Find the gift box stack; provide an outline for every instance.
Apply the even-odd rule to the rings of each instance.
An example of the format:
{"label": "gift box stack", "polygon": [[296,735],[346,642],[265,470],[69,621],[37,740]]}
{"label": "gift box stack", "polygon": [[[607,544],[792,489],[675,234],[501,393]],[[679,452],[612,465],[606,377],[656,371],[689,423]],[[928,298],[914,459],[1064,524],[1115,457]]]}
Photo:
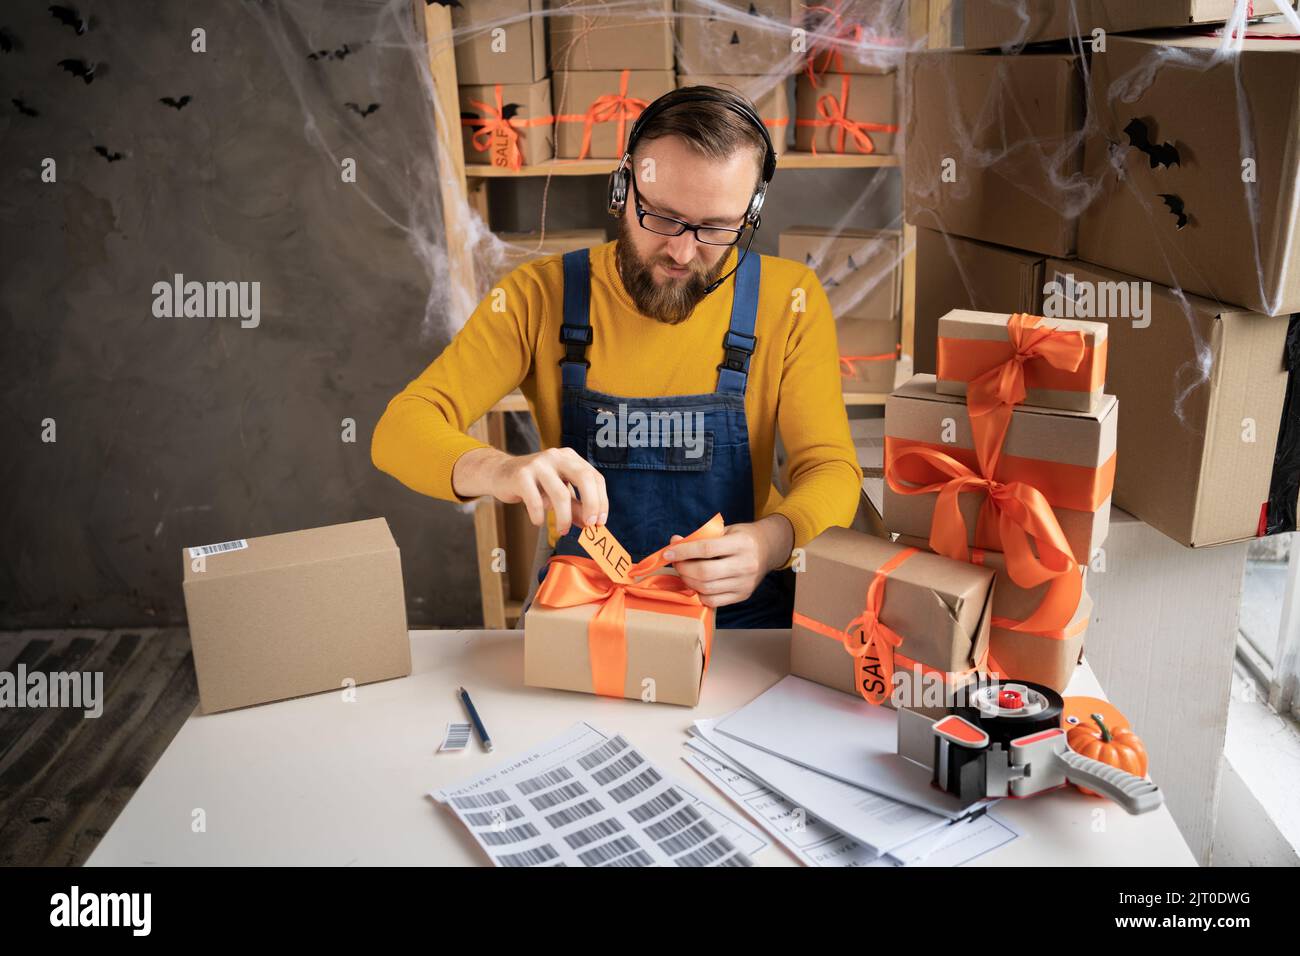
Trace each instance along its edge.
{"label": "gift box stack", "polygon": [[855,230],[798,226],[785,229],[779,235],[779,256],[803,262],[813,269],[826,292],[836,322],[841,380],[844,392],[886,393],[893,390],[900,348],[902,238],[899,230]]}
{"label": "gift box stack", "polygon": [[1232,0],[1162,0],[1126,5],[1084,0],[1070,7],[1039,0],[1008,6],[989,0],[967,0],[964,48],[908,57],[904,218],[917,227],[916,371],[943,374],[939,322],[953,310],[1044,315],[1049,325],[1073,318],[1106,324],[1110,348],[1107,389],[1126,404],[1118,429],[1114,503],[1185,546],[1202,547],[1295,528],[1300,479],[1300,328],[1292,314],[1300,309],[1300,244],[1296,232],[1300,153],[1293,93],[1300,84],[1300,27],[1279,15],[1248,25],[1236,52],[1215,60]]}
{"label": "gift box stack", "polygon": [[552,98],[547,63],[542,0],[476,0],[472,3],[454,5],[451,12],[453,28],[456,32],[455,56],[465,163],[515,168],[549,160],[554,154]]}

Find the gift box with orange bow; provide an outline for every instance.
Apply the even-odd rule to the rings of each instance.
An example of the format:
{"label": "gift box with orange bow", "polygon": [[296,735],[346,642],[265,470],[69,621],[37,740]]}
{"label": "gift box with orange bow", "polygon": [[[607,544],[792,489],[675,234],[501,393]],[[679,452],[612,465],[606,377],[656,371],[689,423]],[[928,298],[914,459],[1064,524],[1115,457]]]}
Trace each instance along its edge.
{"label": "gift box with orange bow", "polygon": [[888,154],[894,152],[894,139],[899,129],[895,93],[895,74],[843,74],[829,73],[821,76],[816,85],[803,73],[796,80],[795,150],[815,153]]}
{"label": "gift box with orange bow", "polygon": [[465,163],[515,169],[549,160],[554,156],[550,87],[550,80],[545,79],[525,84],[464,85],[458,88]]}
{"label": "gift box with orange bow", "polygon": [[[986,667],[994,571],[842,528],[831,527],[805,546],[803,571],[797,575],[791,650],[791,673],[847,693],[858,694],[871,703],[895,706],[900,702],[894,691],[918,686],[913,678],[952,690],[968,684]],[[908,698],[906,706],[922,703]]]}
{"label": "gift box with orange bow", "polygon": [[621,158],[631,126],[648,104],[675,87],[675,77],[671,70],[624,70],[586,71],[568,70],[555,71],[552,76],[552,101],[555,111],[556,156],[563,159]]}
{"label": "gift box with orange bow", "polygon": [[[581,541],[591,557],[560,555],[552,557],[532,604],[524,616],[525,685],[695,707],[708,663],[714,627],[714,611],[666,565],[662,555],[669,545],[633,564],[607,528],[586,528]],[[721,514],[683,539],[698,540],[722,535],[724,528]]]}
{"label": "gift box with orange bow", "polygon": [[1041,317],[1020,313],[1014,314],[953,310],[939,320],[936,359],[936,386],[939,393],[996,399],[1011,403],[1091,412],[1099,406],[1105,385],[1108,332],[1106,323]]}

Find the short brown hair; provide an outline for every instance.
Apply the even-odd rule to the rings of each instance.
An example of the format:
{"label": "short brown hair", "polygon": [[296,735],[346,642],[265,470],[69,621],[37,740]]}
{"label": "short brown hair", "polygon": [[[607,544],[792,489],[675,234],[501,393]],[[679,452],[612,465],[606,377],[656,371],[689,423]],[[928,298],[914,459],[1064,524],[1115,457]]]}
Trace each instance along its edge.
{"label": "short brown hair", "polygon": [[[750,148],[757,151],[756,160],[761,175],[767,146],[761,134],[752,123],[725,104],[727,100],[738,101],[753,109],[752,102],[736,90],[714,86],[697,85],[679,88],[661,97],[663,104],[638,133],[638,144],[671,135],[680,136],[702,155],[718,158],[730,158],[736,151]],[[700,96],[701,91],[709,91],[705,97]]]}

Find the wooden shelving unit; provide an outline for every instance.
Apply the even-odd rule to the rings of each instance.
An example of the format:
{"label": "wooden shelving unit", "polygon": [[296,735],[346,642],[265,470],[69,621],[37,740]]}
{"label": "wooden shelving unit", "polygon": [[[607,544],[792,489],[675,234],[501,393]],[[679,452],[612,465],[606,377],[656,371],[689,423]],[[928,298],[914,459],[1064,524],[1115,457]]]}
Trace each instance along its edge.
{"label": "wooden shelving unit", "polygon": [[[487,188],[492,180],[549,176],[607,176],[616,165],[613,159],[555,160],[514,170],[464,162],[460,127],[446,128],[446,123],[459,117],[455,59],[451,44],[429,40],[448,36],[451,30],[450,8],[439,4],[426,5],[422,0],[411,0],[414,15],[425,36],[432,82],[439,109],[437,132],[445,148],[440,151],[440,177],[445,235],[468,235],[468,209],[488,222]],[[493,569],[497,549],[507,549],[506,508],[498,502],[480,501],[475,510],[476,546],[485,628],[512,627],[520,612],[523,595],[510,593],[510,576]],[[902,160],[895,154],[812,154],[787,150],[780,154],[777,176],[785,169],[840,169],[899,168]],[[947,21],[950,0],[910,0],[909,31],[914,40],[934,45],[947,45],[942,27]],[[904,252],[900,339],[904,353],[911,355],[914,337],[915,279],[915,228],[902,225]],[[494,405],[486,416],[470,428],[470,434],[497,447],[505,448],[505,413],[529,411],[524,395],[516,390]],[[462,244],[448,243],[451,275],[470,299],[477,286],[471,254]],[[848,406],[880,406],[885,402],[885,394],[845,393],[844,400]],[[532,553],[513,556],[513,560],[531,561]]]}

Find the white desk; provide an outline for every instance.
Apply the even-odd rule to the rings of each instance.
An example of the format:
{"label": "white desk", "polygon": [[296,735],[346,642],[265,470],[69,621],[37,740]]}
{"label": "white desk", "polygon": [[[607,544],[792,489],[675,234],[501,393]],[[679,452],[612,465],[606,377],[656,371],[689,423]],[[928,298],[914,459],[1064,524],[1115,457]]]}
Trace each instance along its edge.
{"label": "white desk", "polygon": [[[427,791],[472,777],[585,719],[608,733],[620,732],[668,773],[734,814],[742,813],[682,760],[687,726],[697,717],[722,715],[750,701],[788,672],[789,631],[719,631],[700,706],[694,709],[523,687],[522,631],[412,631],[412,676],[357,688],[355,703],[334,692],[220,714],[191,716],[92,855],[87,865],[387,865],[484,865],[488,861],[453,814],[424,795]],[[1133,818],[1111,803],[1068,790],[1028,799],[1002,801],[997,814],[1023,831],[1024,837],[978,861],[987,865],[1196,865],[1167,808]],[[476,740],[461,754],[436,754],[446,721],[466,719],[453,689],[461,683],[469,689],[493,737],[496,753],[483,753]],[[1070,693],[1103,696],[1086,664],[1076,674]],[[755,858],[762,865],[798,865],[784,849],[774,843]],[[204,811],[206,832],[194,832],[195,809]]]}

